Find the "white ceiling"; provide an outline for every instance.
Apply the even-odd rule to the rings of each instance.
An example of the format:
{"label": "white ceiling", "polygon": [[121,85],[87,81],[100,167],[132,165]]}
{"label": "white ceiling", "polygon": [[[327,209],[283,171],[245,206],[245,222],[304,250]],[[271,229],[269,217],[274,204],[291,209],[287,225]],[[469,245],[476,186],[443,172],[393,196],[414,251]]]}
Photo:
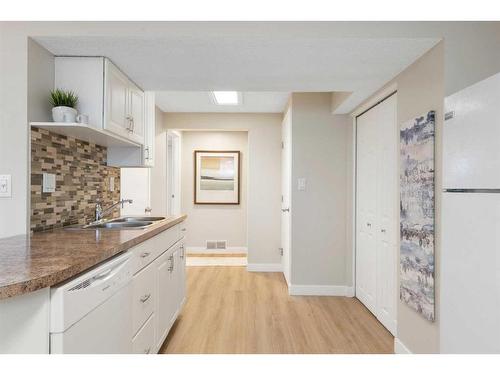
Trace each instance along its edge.
{"label": "white ceiling", "polygon": [[280,102],[283,94],[259,93],[268,91],[284,93],[314,91],[346,91],[354,93],[337,109],[338,114],[350,111],[418,58],[438,42],[439,38],[393,38],[389,37],[369,38],[333,37],[326,32],[322,34],[280,33],[275,35],[259,33],[235,34],[221,32],[220,34],[206,33],[165,35],[161,33],[156,37],[136,36],[105,36],[37,37],[36,40],[55,55],[102,55],[110,58],[139,85],[145,90],[164,91],[189,91],[181,94],[160,94],[158,103],[162,106],[193,111],[210,110],[202,100],[203,93],[196,94],[192,91],[231,90],[248,92],[253,104],[244,111],[262,112]]}
{"label": "white ceiling", "polygon": [[290,93],[284,92],[241,92],[242,101],[241,105],[234,106],[232,105],[223,106],[214,104],[210,92],[204,91],[160,91],[156,93],[156,104],[163,112],[233,112],[250,113],[254,112],[273,113],[282,113],[287,103]]}

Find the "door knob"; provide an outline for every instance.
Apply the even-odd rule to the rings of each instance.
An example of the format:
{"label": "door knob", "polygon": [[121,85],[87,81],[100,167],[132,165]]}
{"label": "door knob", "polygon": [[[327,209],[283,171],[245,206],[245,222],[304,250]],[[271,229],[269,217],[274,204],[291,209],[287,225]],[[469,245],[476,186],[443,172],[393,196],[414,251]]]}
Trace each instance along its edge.
{"label": "door knob", "polygon": [[286,209],[281,209],[283,213],[284,212],[288,212],[291,210],[288,208],[284,208]]}

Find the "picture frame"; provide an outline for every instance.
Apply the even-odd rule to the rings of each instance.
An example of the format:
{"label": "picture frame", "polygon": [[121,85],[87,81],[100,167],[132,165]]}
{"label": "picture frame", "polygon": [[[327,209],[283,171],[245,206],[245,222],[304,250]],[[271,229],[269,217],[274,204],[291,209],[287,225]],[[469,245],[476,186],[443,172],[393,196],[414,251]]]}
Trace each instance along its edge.
{"label": "picture frame", "polygon": [[240,151],[234,151],[194,150],[194,204],[199,205],[240,205],[240,185],[241,177],[240,158]]}

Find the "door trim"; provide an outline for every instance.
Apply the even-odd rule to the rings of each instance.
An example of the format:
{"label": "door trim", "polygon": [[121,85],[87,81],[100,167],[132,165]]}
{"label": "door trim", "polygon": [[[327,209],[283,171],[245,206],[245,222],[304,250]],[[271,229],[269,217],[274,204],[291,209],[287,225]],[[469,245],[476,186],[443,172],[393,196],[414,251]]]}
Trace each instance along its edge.
{"label": "door trim", "polygon": [[352,112],[350,113],[351,117],[355,118],[359,116],[393,94],[397,92],[397,84],[395,83],[381,90]]}
{"label": "door trim", "polygon": [[[181,192],[181,171],[182,167],[181,152],[181,134],[174,130],[168,129],[166,133],[166,140],[165,138],[166,146],[166,174],[167,184],[166,188],[167,192],[166,210],[167,214],[176,214],[180,213],[182,201]],[[169,149],[169,142],[171,142],[171,155]],[[175,198],[172,198],[172,193],[174,193]],[[175,155],[172,161],[169,159]],[[175,212],[173,212],[172,208],[176,208]],[[173,205],[173,200],[175,200],[175,205]],[[175,182],[175,186],[171,185]]]}

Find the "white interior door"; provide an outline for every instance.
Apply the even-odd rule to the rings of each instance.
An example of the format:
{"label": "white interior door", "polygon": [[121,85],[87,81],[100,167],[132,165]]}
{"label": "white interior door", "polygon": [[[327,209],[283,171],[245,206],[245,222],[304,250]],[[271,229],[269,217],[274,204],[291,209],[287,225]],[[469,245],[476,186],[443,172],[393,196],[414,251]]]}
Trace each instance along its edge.
{"label": "white interior door", "polygon": [[180,175],[181,169],[181,139],[179,133],[172,131],[168,131],[167,134],[167,200],[168,204],[167,211],[169,216],[181,214],[181,179]]}
{"label": "white interior door", "polygon": [[121,189],[120,193],[122,199],[133,199],[133,204],[125,204],[121,211],[121,215],[145,215],[149,210],[151,205],[150,198],[150,168],[122,168],[120,180]]}
{"label": "white interior door", "polygon": [[376,107],[378,142],[377,183],[377,231],[377,262],[376,269],[377,276],[376,287],[377,293],[376,316],[389,331],[394,335],[396,334],[397,277],[397,262],[399,230],[399,175],[398,171],[399,145],[399,140],[397,124],[397,100],[396,95],[392,95]]}
{"label": "white interior door", "polygon": [[290,195],[291,173],[291,118],[290,111],[285,112],[282,128],[282,191],[281,236],[282,260],[283,272],[288,285],[291,283],[290,276],[290,266],[291,262],[290,245]]}
{"label": "white interior door", "polygon": [[397,260],[399,225],[398,154],[397,99],[395,94],[357,118],[357,155],[356,186],[356,296],[379,320],[392,334],[396,335],[397,271]]}
{"label": "white interior door", "polygon": [[377,213],[376,212],[377,187],[376,183],[377,147],[376,137],[377,133],[375,127],[376,119],[374,112],[370,111],[357,118],[357,185],[356,204],[357,210],[356,225],[357,229],[356,250],[356,295],[359,300],[373,312],[376,310],[376,234],[375,230]]}

